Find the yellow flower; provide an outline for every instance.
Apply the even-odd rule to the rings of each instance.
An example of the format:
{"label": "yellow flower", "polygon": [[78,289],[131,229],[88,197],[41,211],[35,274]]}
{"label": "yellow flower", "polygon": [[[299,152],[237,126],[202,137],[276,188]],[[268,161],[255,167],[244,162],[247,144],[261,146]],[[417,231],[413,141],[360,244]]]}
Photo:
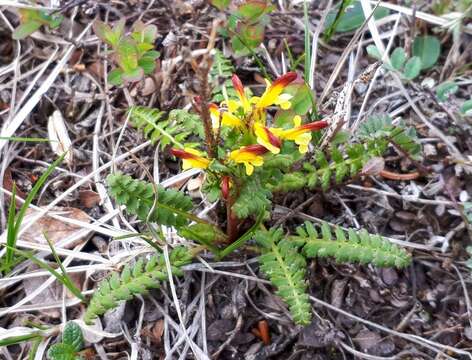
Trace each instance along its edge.
{"label": "yellow flower", "polygon": [[261,155],[265,154],[268,150],[264,146],[257,144],[251,145],[243,147],[239,149],[232,151],[229,156],[229,159],[237,163],[243,163],[246,169],[246,173],[249,177],[253,172],[255,167],[263,165],[263,158]]}
{"label": "yellow flower", "polygon": [[239,99],[239,103],[238,103],[233,100],[228,101],[233,103],[231,104],[233,105],[228,104],[228,106],[231,112],[231,107],[234,107],[234,105],[240,105],[243,109],[245,114],[250,112],[251,108],[251,105],[248,99],[246,98],[244,88],[241,81],[235,73],[232,77],[232,81],[234,89],[235,89]]}
{"label": "yellow flower", "polygon": [[312,138],[311,132],[319,130],[328,126],[328,123],[325,121],[320,121],[314,122],[307,124],[301,125],[301,117],[297,115],[293,119],[294,127],[290,129],[272,128],[270,130],[273,134],[281,138],[281,139],[295,141],[296,144],[299,145],[299,149],[300,153],[305,154],[308,150],[308,145]]}
{"label": "yellow flower", "polygon": [[280,151],[281,143],[280,139],[276,136],[268,129],[260,123],[254,123],[254,132],[257,138],[257,143],[263,146],[267,149],[274,154],[278,154]]}
{"label": "yellow flower", "polygon": [[271,84],[266,79],[267,85],[265,92],[264,92],[261,97],[254,97],[250,100],[255,104],[256,109],[260,110],[268,107],[272,105],[279,105],[282,109],[287,110],[292,106],[289,100],[293,97],[288,94],[282,94],[283,90],[292,82],[297,78],[297,74],[294,72],[290,72],[278,78]]}
{"label": "yellow flower", "polygon": [[183,170],[191,168],[197,168],[204,169],[208,168],[209,164],[210,164],[210,160],[204,157],[203,158],[203,153],[195,149],[190,148],[178,149],[172,148],[171,153],[175,156],[183,160],[182,166]]}
{"label": "yellow flower", "polygon": [[241,127],[244,123],[230,111],[225,111],[221,112],[217,105],[213,103],[209,105],[210,116],[212,121],[212,126],[214,130],[218,129],[221,121],[222,125],[230,127]]}

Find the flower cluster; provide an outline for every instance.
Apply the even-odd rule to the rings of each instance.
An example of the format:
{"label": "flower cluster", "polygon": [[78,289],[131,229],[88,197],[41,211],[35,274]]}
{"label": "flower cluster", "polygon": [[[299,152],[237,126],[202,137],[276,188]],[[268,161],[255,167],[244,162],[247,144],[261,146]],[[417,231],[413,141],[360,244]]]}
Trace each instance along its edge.
{"label": "flower cluster", "polygon": [[[297,73],[291,71],[275,80],[272,84],[266,80],[267,86],[263,94],[259,97],[255,96],[248,98],[245,90],[237,75],[233,75],[232,82],[238,98],[224,101],[219,106],[215,104],[210,104],[209,108],[213,132],[215,134],[221,134],[223,129],[228,128],[240,135],[240,147],[225,149],[225,156],[221,159],[216,159],[225,164],[244,164],[246,175],[252,175],[255,167],[263,166],[264,161],[264,155],[268,153],[279,154],[284,141],[292,141],[298,146],[299,152],[303,154],[308,151],[308,145],[312,138],[312,132],[322,129],[328,125],[326,121],[319,121],[306,124],[302,124],[302,118],[296,114],[293,119],[293,126],[289,128],[271,127],[267,126],[267,109],[272,106],[276,106],[286,111],[291,108],[292,95],[284,93],[284,89],[297,78]],[[211,162],[203,152],[189,148],[184,149],[172,149],[172,154],[183,160],[183,169],[194,168],[207,169]],[[224,147],[225,140],[218,140]]]}

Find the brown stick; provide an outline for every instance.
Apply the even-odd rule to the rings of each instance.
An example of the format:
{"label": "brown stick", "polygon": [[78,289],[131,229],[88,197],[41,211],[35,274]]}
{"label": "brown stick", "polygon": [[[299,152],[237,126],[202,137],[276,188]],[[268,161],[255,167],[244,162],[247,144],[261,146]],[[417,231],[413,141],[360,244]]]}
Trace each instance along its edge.
{"label": "brown stick", "polygon": [[383,171],[380,171],[379,175],[387,179],[394,180],[400,180],[398,181],[407,180],[412,180],[416,179],[420,177],[420,173],[418,172],[414,172],[406,174],[400,174],[392,172],[385,170],[381,170]]}

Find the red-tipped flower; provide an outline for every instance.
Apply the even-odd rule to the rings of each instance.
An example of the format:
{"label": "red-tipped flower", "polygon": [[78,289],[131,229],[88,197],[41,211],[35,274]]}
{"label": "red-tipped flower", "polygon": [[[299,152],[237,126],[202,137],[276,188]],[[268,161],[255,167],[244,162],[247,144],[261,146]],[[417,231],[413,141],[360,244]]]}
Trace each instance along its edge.
{"label": "red-tipped flower", "polygon": [[196,168],[205,169],[210,165],[210,160],[204,157],[204,154],[197,150],[189,148],[181,149],[172,148],[170,151],[172,155],[173,155],[183,160],[182,168],[185,170],[191,168]]}
{"label": "red-tipped flower", "polygon": [[283,109],[288,109],[291,105],[289,101],[292,97],[291,95],[287,94],[282,94],[283,90],[292,82],[297,78],[297,74],[294,72],[290,72],[281,76],[275,80],[272,84],[268,83],[268,86],[263,94],[256,103],[256,108],[261,109],[266,108],[274,104],[279,106]]}

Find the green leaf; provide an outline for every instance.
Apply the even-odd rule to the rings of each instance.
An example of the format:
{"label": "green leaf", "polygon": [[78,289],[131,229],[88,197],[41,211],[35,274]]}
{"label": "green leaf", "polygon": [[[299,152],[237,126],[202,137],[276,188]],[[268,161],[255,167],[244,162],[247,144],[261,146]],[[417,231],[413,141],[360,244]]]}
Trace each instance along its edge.
{"label": "green leaf", "polygon": [[112,85],[119,86],[123,84],[123,70],[117,68],[115,69],[108,73],[107,81]]}
{"label": "green leaf", "polygon": [[182,227],[178,230],[179,235],[189,240],[193,240],[203,245],[208,247],[208,249],[217,254],[219,250],[213,244],[226,238],[214,225],[208,224],[194,224],[187,226]]}
{"label": "green leaf", "polygon": [[279,109],[276,114],[275,118],[275,122],[277,126],[282,127],[287,124],[292,125],[292,120],[295,115],[299,115],[301,116],[305,115],[312,109],[313,105],[313,100],[311,90],[307,84],[301,79],[297,79],[285,88],[284,92],[293,96],[290,100],[291,105],[290,109],[286,110]]}
{"label": "green leaf", "polygon": [[31,20],[20,25],[15,29],[11,37],[15,40],[20,40],[25,38],[30,35],[36,31],[40,28],[42,24],[41,23],[37,21]]}
{"label": "green leaf", "polygon": [[435,65],[440,55],[441,49],[441,45],[439,41],[436,37],[427,35],[428,36],[424,36],[416,37],[413,43],[412,52],[413,56],[418,56],[421,60],[422,70],[431,68]]}
{"label": "green leaf", "polygon": [[261,271],[269,278],[271,282],[277,289],[276,293],[287,303],[295,323],[302,325],[309,325],[311,318],[311,308],[307,292],[307,283],[305,279],[307,265],[305,259],[299,252],[297,243],[286,238],[280,229],[275,229],[268,231],[258,231],[255,236],[256,242],[262,247],[262,255],[258,258],[261,265]]}
{"label": "green leaf", "polygon": [[348,229],[346,238],[346,232],[338,226],[334,227],[334,237],[330,227],[326,222],[321,225],[321,234],[318,233],[311,223],[305,222],[305,225],[297,229],[298,236],[291,237],[290,240],[297,242],[305,243],[303,250],[307,257],[334,257],[337,262],[358,262],[362,264],[366,264],[371,263],[379,267],[394,267],[402,268],[408,266],[411,262],[411,257],[406,251],[382,237],[378,235],[369,234],[366,230],[357,231],[353,229]]}
{"label": "green leaf", "polygon": [[247,20],[251,22],[255,21],[270,10],[271,8],[266,0],[247,0],[241,4],[238,9],[237,14]]}
{"label": "green leaf", "polygon": [[463,115],[468,116],[472,116],[472,99],[468,99],[470,100],[465,101],[461,107],[461,109],[460,110]]}
{"label": "green leaf", "polygon": [[48,21],[48,25],[51,29],[55,29],[58,28],[64,19],[65,18],[61,15],[52,15],[51,17],[50,15],[50,20]]}
{"label": "green leaf", "polygon": [[232,37],[231,42],[233,50],[238,53],[244,53],[248,51],[248,48],[251,49],[257,48],[262,42],[264,38],[264,32],[265,28],[263,24],[258,23],[253,25],[249,24],[240,23],[238,26],[238,30],[236,34]]}
{"label": "green leaf", "polygon": [[82,331],[79,325],[72,321],[70,321],[65,325],[62,336],[63,343],[70,345],[77,352],[81,350],[83,346],[84,341]]}
{"label": "green leaf", "polygon": [[446,102],[449,98],[449,97],[457,92],[459,88],[457,84],[453,82],[445,82],[441,84],[436,88],[436,95],[440,102]]}
{"label": "green leaf", "polygon": [[101,21],[96,20],[93,25],[94,32],[100,39],[108,44],[113,47],[116,47],[124,34],[125,20],[122,20],[117,23],[113,29],[107,24]]}
{"label": "green leaf", "polygon": [[130,72],[130,74],[135,72],[138,66],[138,52],[135,41],[128,38],[124,38],[119,41],[116,51],[116,60],[122,69],[125,74]]}
{"label": "green leaf", "polygon": [[147,52],[138,62],[139,67],[143,69],[145,75],[151,74],[153,73],[155,68],[156,68],[156,60],[155,60],[158,55],[157,54],[156,58],[154,53],[147,55]]}
{"label": "green leaf", "polygon": [[397,47],[392,53],[390,57],[391,64],[393,68],[399,71],[402,69],[407,57],[406,53],[403,48],[399,47]]}
{"label": "green leaf", "polygon": [[245,183],[240,188],[240,193],[232,208],[239,219],[244,219],[252,215],[258,214],[267,209],[272,205],[270,199],[272,195],[270,191],[261,185],[259,180],[256,176],[252,176],[247,178]]}
{"label": "green leaf", "polygon": [[[189,213],[193,206],[191,198],[178,191],[170,189],[165,189],[158,184],[155,189],[151,183],[134,179],[130,176],[119,174],[110,174],[107,178],[110,193],[119,205],[126,205],[128,213],[137,215],[140,220],[154,222],[164,225],[179,227],[187,225],[189,219],[196,221],[201,220],[197,217]],[[157,194],[153,193],[156,189]]]}
{"label": "green leaf", "polygon": [[[146,262],[141,258],[131,266],[127,263],[119,276],[115,271],[110,278],[101,282],[99,287],[94,293],[84,316],[84,322],[89,325],[94,319],[103,314],[108,310],[117,307],[120,301],[129,300],[139,294],[146,294],[150,289],[159,288],[161,281],[166,281],[168,278],[166,263],[163,254],[156,254]],[[172,275],[179,276],[183,276],[182,266],[186,265],[192,261],[192,254],[186,247],[180,246],[175,248],[170,252],[169,257]]]}
{"label": "green leaf", "polygon": [[[15,249],[16,243],[21,226],[23,220],[27,210],[34,198],[48,178],[59,164],[62,162],[66,154],[64,153],[50,165],[37,181],[29,192],[14,221],[14,227],[13,224],[13,220],[10,219],[11,214],[9,214],[9,225],[7,229],[7,241],[6,243],[8,246],[5,257],[5,261],[4,261],[6,269],[8,269],[13,259],[13,253]],[[14,203],[16,201],[11,201]]]}
{"label": "green leaf", "polygon": [[143,43],[153,45],[153,44],[157,37],[158,33],[158,31],[157,26],[150,24],[151,25],[146,25],[141,22],[138,22],[134,24],[134,30],[131,36],[138,44]]}
{"label": "green leaf", "polygon": [[382,59],[382,55],[379,50],[376,46],[372,44],[372,45],[367,46],[367,48],[366,49],[368,54],[372,57],[378,60],[380,60]]}
{"label": "green leaf", "polygon": [[48,359],[53,360],[77,360],[76,352],[73,346],[63,343],[58,343],[51,346],[48,351],[47,354]]}
{"label": "green leaf", "polygon": [[406,79],[411,80],[417,77],[420,73],[422,66],[422,62],[420,58],[421,57],[415,56],[411,58],[410,58],[405,65],[403,73],[403,75]]}
{"label": "green leaf", "polygon": [[[365,20],[365,18],[361,3],[359,0],[355,0],[352,5],[348,6],[347,7],[344,13],[340,16],[339,21],[336,26],[336,32],[346,32],[354,30],[361,26]],[[336,8],[327,15],[326,20],[325,29],[329,29],[335,21],[337,12]],[[383,18],[389,14],[389,10],[387,8],[379,7],[374,11],[374,18],[377,19]]]}
{"label": "green leaf", "polygon": [[144,69],[139,66],[126,72],[123,72],[122,77],[123,80],[125,81],[134,82],[138,81],[142,79],[144,75]]}
{"label": "green leaf", "polygon": [[231,1],[232,0],[210,0],[211,4],[216,7],[221,11],[225,10],[229,5]]}

